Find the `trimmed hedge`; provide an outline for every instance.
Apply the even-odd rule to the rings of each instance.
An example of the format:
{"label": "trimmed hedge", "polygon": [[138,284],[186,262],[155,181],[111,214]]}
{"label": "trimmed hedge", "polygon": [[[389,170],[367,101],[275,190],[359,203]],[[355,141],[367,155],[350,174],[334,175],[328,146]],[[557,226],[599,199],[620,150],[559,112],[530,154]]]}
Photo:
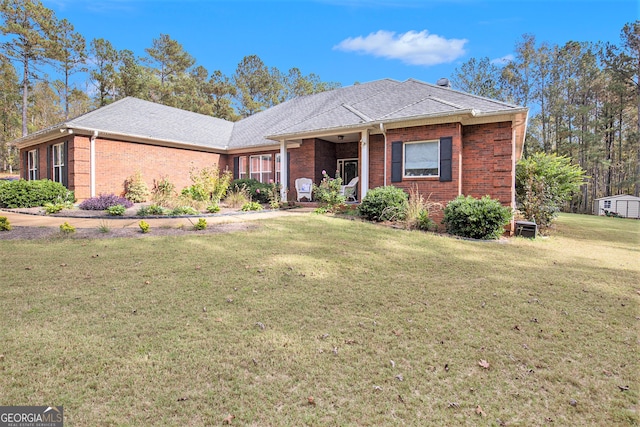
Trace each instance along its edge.
{"label": "trimmed hedge", "polygon": [[57,204],[60,203],[75,202],[75,197],[73,192],[69,190],[60,183],[49,180],[27,180],[22,179],[15,181],[0,181],[0,207],[7,208],[26,208],[43,206],[47,203]]}
{"label": "trimmed hedge", "polygon": [[359,215],[371,221],[399,221],[405,218],[408,205],[408,194],[401,189],[393,186],[384,186],[369,190],[358,208]]}
{"label": "trimmed hedge", "polygon": [[476,199],[470,196],[458,196],[457,198],[448,203],[444,211],[444,218],[442,222],[446,225],[447,231],[451,234],[467,238],[482,239],[498,239],[504,232],[504,228],[509,222],[512,216],[512,209],[502,205],[498,200],[492,199],[488,196],[485,196],[480,199]]}

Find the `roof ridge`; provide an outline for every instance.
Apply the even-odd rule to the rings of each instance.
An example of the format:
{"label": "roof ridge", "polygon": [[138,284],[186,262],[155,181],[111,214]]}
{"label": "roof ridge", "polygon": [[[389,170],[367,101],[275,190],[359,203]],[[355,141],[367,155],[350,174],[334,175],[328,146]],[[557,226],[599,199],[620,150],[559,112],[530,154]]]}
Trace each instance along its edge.
{"label": "roof ridge", "polygon": [[388,116],[392,115],[407,108],[422,102],[428,98],[430,98],[430,95],[427,96],[421,99],[411,103],[403,106],[380,117],[381,120]]}
{"label": "roof ridge", "polygon": [[370,122],[374,120],[354,107],[344,102],[341,106],[345,108],[361,118],[362,119],[367,122]]}
{"label": "roof ridge", "polygon": [[490,98],[462,91],[448,87],[444,87],[433,84],[426,82],[421,81],[410,77],[407,81],[411,81],[438,89],[439,90],[445,90],[455,92],[459,94],[468,96],[494,103],[495,104],[504,105],[508,106],[512,108],[520,108],[520,106],[511,103]]}

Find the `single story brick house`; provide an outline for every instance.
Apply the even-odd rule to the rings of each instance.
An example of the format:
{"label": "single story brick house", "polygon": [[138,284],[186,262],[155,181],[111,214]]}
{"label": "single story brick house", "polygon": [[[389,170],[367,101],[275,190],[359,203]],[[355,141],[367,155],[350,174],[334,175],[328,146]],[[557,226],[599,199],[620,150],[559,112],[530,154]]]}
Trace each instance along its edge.
{"label": "single story brick house", "polygon": [[359,176],[357,194],[359,200],[372,188],[391,184],[407,190],[414,185],[432,201],[446,202],[461,194],[478,197],[489,195],[506,205],[515,207],[515,164],[522,154],[528,116],[527,108],[452,90],[447,83],[434,85],[411,79],[402,82],[384,79],[293,99],[236,122],[231,122],[129,97],[83,115],[19,139],[15,143],[19,149],[22,163],[21,177],[25,179],[50,179],[61,182],[81,200],[104,193],[123,194],[125,179],[139,170],[149,186],[159,177],[167,177],[180,189],[189,185],[189,169],[216,165],[223,170],[232,170],[235,178],[251,177],[263,182],[275,181],[283,184],[283,195],[291,200],[296,198],[294,180],[304,176],[319,184],[324,169],[332,175],[337,169],[345,181]]}

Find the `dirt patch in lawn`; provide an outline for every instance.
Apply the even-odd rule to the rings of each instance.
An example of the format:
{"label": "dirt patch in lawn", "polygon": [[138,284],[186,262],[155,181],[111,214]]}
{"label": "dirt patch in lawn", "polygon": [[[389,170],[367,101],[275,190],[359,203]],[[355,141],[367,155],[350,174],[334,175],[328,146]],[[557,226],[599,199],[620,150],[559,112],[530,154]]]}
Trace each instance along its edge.
{"label": "dirt patch in lawn", "polygon": [[166,236],[183,236],[208,235],[251,230],[259,227],[259,224],[250,222],[236,222],[230,223],[209,225],[205,230],[195,230],[191,227],[157,227],[153,228],[147,233],[142,233],[138,227],[114,227],[107,230],[97,228],[77,228],[75,232],[71,233],[62,233],[58,227],[44,227],[12,226],[11,230],[0,232],[0,240],[26,240],[63,238],[82,239],[135,238]]}

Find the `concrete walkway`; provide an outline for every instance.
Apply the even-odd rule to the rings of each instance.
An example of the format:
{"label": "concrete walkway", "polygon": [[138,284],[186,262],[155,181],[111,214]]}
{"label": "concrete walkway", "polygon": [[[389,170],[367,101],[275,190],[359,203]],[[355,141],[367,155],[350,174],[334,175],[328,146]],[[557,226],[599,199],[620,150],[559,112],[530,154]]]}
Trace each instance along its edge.
{"label": "concrete walkway", "polygon": [[138,228],[139,221],[143,219],[154,228],[165,227],[176,228],[182,226],[191,226],[197,222],[199,218],[205,218],[208,224],[215,224],[241,222],[271,218],[282,216],[307,214],[313,211],[313,208],[297,208],[285,210],[273,210],[246,212],[241,211],[225,214],[214,215],[208,214],[200,216],[173,218],[169,217],[151,218],[129,217],[110,217],[86,218],[40,215],[28,214],[0,210],[0,216],[6,217],[12,226],[42,227],[58,227],[65,222],[77,228],[96,228],[102,225],[106,225],[111,228],[122,228],[131,227]]}

